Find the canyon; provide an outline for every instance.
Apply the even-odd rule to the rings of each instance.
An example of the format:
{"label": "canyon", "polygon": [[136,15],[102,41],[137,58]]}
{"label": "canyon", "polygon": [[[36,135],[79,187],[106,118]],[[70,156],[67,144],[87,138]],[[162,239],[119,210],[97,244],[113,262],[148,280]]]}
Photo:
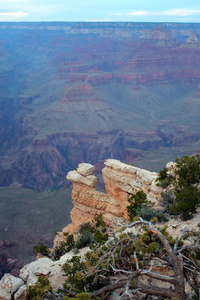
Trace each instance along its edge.
{"label": "canyon", "polygon": [[[199,146],[200,130],[200,60],[200,24],[152,23],[111,23],[107,22],[91,23],[50,22],[34,23],[8,23],[0,22],[0,197],[0,214],[2,230],[0,234],[0,252],[9,256],[1,258],[6,261],[19,259],[21,264],[31,258],[33,244],[43,238],[48,219],[52,219],[51,233],[48,233],[48,242],[53,240],[53,225],[58,232],[70,222],[69,213],[72,207],[68,189],[72,185],[64,179],[67,173],[77,167],[78,163],[89,163],[95,166],[95,174],[98,179],[97,191],[101,192],[105,189],[101,176],[101,170],[104,166],[104,161],[109,158],[132,164],[137,167],[158,172],[169,161],[174,161],[176,157],[195,153]],[[58,206],[60,211],[65,208],[68,212],[59,217]],[[19,248],[25,253],[17,254]]]}
{"label": "canyon", "polygon": [[[149,150],[162,148],[177,148],[189,146],[193,151],[198,147],[199,137],[199,80],[200,28],[199,24],[113,23],[53,23],[0,23],[1,46],[1,68],[0,72],[1,86],[0,107],[1,111],[0,122],[0,163],[1,167],[0,186],[19,186],[39,191],[61,187],[65,184],[65,174],[79,163],[84,162],[95,164],[109,157],[131,162],[139,160]],[[141,154],[135,156],[135,149]]]}

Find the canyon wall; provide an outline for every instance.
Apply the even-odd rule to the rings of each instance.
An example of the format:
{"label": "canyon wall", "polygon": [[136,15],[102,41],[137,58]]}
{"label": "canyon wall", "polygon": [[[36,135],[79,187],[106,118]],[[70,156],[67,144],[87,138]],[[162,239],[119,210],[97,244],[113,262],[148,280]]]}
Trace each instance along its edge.
{"label": "canyon wall", "polygon": [[[81,162],[96,164],[110,157],[126,162],[141,161],[146,152],[165,147],[172,157],[164,158],[158,167],[157,152],[155,156],[157,163],[152,166],[152,170],[162,168],[164,160],[175,160],[173,147],[188,148],[186,155],[191,154],[200,138],[200,124],[199,120],[200,108],[200,96],[198,92],[200,80],[200,24],[142,23],[103,23],[50,22],[46,23],[0,23],[0,36],[1,40],[0,51],[2,62],[0,73],[1,85],[0,92],[0,187],[18,186],[39,191],[63,187],[65,183],[65,173],[74,168]],[[144,168],[149,168],[142,162]]]}

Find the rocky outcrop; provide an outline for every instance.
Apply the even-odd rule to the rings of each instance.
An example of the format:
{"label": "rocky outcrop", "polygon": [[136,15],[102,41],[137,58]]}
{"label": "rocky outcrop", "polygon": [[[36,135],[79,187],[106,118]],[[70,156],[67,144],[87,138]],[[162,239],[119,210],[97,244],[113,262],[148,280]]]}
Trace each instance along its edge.
{"label": "rocky outcrop", "polygon": [[14,295],[14,300],[26,300],[28,297],[28,289],[26,285],[25,284],[21,286]]}
{"label": "rocky outcrop", "polygon": [[[67,178],[69,181],[73,182],[72,196],[74,207],[71,212],[70,216],[71,216],[72,223],[62,230],[72,233],[76,232],[81,224],[85,222],[90,222],[96,216],[101,214],[104,216],[105,222],[109,223],[115,218],[120,218],[124,215],[119,204],[115,198],[102,192],[96,191],[95,187],[97,183],[97,178],[93,173],[95,168],[90,164],[83,163],[79,164],[78,169],[68,173]],[[58,236],[54,241],[54,246],[59,242],[60,238]]]}
{"label": "rocky outcrop", "polygon": [[[104,162],[105,166],[102,172],[105,185],[106,193],[96,191],[97,178],[94,174],[95,169],[93,165],[86,163],[79,164],[77,169],[70,171],[67,175],[67,179],[73,183],[72,197],[74,201],[74,207],[71,212],[72,223],[62,230],[72,233],[77,231],[81,223],[91,221],[96,216],[102,214],[106,223],[111,227],[117,228],[115,220],[123,221],[127,216],[126,207],[128,204],[127,200],[132,195],[139,191],[143,191],[147,194],[147,198],[153,202],[155,207],[157,205],[162,189],[156,186],[157,173],[141,169],[131,165],[126,164],[114,159],[109,159]],[[53,261],[47,257],[38,257],[37,260],[26,265],[20,270],[19,279],[9,274],[5,274],[0,281],[0,300],[28,300],[28,286],[35,285],[40,275],[45,275],[49,280],[54,292],[58,289],[62,287],[66,279],[62,266],[70,259],[74,256],[74,252],[71,251],[62,256],[58,261]],[[195,231],[199,224],[199,212],[192,220],[181,222],[179,218],[168,220],[168,229],[170,234],[175,237],[179,236],[184,228],[188,228]],[[154,265],[152,270],[162,274],[172,275],[169,270],[159,264]],[[170,162],[166,166],[169,170],[172,175],[176,163]],[[59,233],[54,241],[54,247],[63,239],[63,235]],[[83,257],[89,250],[89,248],[84,248],[77,254]],[[130,232],[137,234],[137,228],[127,228],[124,232]]]}
{"label": "rocky outcrop", "polygon": [[128,200],[131,195],[135,194],[139,191],[144,191],[147,195],[148,200],[152,201],[156,204],[160,197],[160,194],[162,190],[161,188],[157,187],[156,183],[157,173],[145,170],[132,166],[125,164],[117,160],[112,159],[108,159],[105,163],[106,167],[102,170],[103,178],[105,183],[105,187],[107,194],[115,198],[119,204],[123,212],[124,216],[126,216],[126,208],[128,204]]}
{"label": "rocky outcrop", "polygon": [[[72,197],[74,206],[71,212],[71,217],[72,223],[62,230],[64,232],[68,232],[72,233],[76,232],[82,223],[91,221],[96,216],[102,214],[106,223],[112,227],[112,222],[116,219],[127,218],[127,211],[128,199],[137,192],[142,190],[147,194],[147,198],[156,204],[160,196],[161,189],[157,187],[155,181],[157,177],[157,173],[153,173],[136,167],[125,164],[117,160],[111,159],[105,160],[105,167],[102,171],[103,178],[105,184],[106,194],[95,190],[95,187],[97,183],[97,178],[93,175],[94,167],[90,164],[83,163],[78,165],[78,169],[68,172],[67,179],[73,183]],[[62,235],[58,235],[54,241],[54,246],[56,246],[62,238]]]}
{"label": "rocky outcrop", "polygon": [[[61,259],[53,262],[50,258],[44,257],[40,258],[36,261],[34,261],[24,266],[21,270],[19,274],[20,278],[18,278],[9,274],[5,274],[3,278],[0,281],[0,300],[29,300],[28,291],[28,287],[31,285],[35,285],[40,275],[45,275],[48,279],[55,293],[59,288],[62,288],[64,281],[65,283],[66,278],[62,269],[62,267],[67,261],[73,257],[74,253],[72,250],[71,252],[67,253],[60,258]],[[89,250],[88,248],[84,248],[76,255],[83,257]]]}
{"label": "rocky outcrop", "polygon": [[10,300],[14,298],[16,300],[25,299],[27,298],[22,298],[23,295],[27,295],[26,291],[28,290],[24,284],[24,282],[22,279],[18,278],[15,277],[10,274],[5,274],[1,280],[0,281],[0,300]]}
{"label": "rocky outcrop", "polygon": [[[23,280],[26,284],[27,286],[32,285],[34,285],[37,281],[39,276],[42,274],[48,277],[50,283],[54,289],[59,288],[59,284],[61,287],[65,280],[63,276],[65,274],[64,273],[61,267],[60,261],[57,261],[53,262],[50,258],[44,257],[32,262],[31,263],[24,266],[21,270],[19,275]],[[68,258],[68,255],[65,261],[65,263]],[[64,262],[64,257],[63,260]]]}

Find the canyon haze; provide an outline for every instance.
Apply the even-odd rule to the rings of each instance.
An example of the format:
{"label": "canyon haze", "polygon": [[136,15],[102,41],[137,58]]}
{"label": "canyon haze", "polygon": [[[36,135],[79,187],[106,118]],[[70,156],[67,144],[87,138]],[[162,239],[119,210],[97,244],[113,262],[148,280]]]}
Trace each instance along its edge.
{"label": "canyon haze", "polygon": [[[51,193],[51,205],[58,206],[56,194],[70,187],[65,178],[67,172],[77,167],[79,163],[86,162],[96,165],[98,177],[104,160],[110,158],[118,159],[152,171],[158,171],[169,161],[181,156],[195,153],[199,146],[200,128],[200,24],[162,23],[82,23],[57,22],[25,23],[6,23],[0,22],[0,159],[1,213],[6,221],[1,226],[7,227],[12,220],[3,212],[14,210],[19,199],[26,199],[27,190],[37,194],[27,196],[28,201],[23,201],[22,212],[29,209],[30,199],[43,199],[44,191]],[[22,230],[16,218],[15,228],[19,228],[19,232],[9,235],[2,231],[0,238],[5,248],[5,239],[19,243]],[[38,233],[42,220],[31,218],[33,233],[37,231],[37,239],[42,239],[46,227]],[[35,201],[35,211],[39,210],[46,220],[54,220],[49,210],[45,210],[40,201]],[[60,222],[60,229],[68,224],[71,201],[69,195],[65,201],[70,208]],[[19,222],[28,224],[28,219],[22,214]],[[14,202],[7,211],[5,199]],[[25,225],[23,234],[26,238],[30,234]],[[17,201],[13,200],[13,190]],[[15,250],[13,257],[18,257]],[[63,195],[69,194],[67,189]],[[12,196],[6,198],[5,193]]]}

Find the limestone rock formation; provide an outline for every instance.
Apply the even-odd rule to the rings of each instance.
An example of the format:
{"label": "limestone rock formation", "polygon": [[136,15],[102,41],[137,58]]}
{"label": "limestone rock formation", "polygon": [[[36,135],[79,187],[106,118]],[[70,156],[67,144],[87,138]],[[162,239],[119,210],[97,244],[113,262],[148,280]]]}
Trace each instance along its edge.
{"label": "limestone rock formation", "polygon": [[[95,169],[92,165],[84,163],[78,165],[77,170],[71,171],[68,173],[67,178],[69,181],[73,182],[73,186],[72,195],[74,207],[71,212],[71,216],[72,224],[68,225],[63,231],[73,233],[77,231],[79,227],[82,223],[91,221],[97,215],[103,214],[104,216],[105,222],[109,223],[111,221],[115,218],[120,218],[124,215],[122,211],[120,206],[115,198],[109,195],[96,191],[95,187],[97,183],[97,178],[93,173]],[[54,247],[60,241],[60,237],[58,235],[54,241]]]}
{"label": "limestone rock formation", "polygon": [[162,190],[161,188],[157,187],[156,182],[155,182],[158,175],[157,173],[152,172],[145,170],[132,166],[125,164],[117,160],[112,159],[108,159],[105,163],[106,167],[102,170],[103,178],[105,183],[105,187],[107,194],[115,198],[119,204],[123,212],[123,214],[126,218],[126,208],[129,203],[127,201],[131,196],[131,195],[135,194],[139,191],[143,191],[147,194],[147,198],[156,204],[157,200],[160,198],[160,194]]}
{"label": "limestone rock formation", "polygon": [[[32,285],[34,285],[37,281],[39,276],[42,274],[47,276],[50,282],[50,283],[54,289],[58,289],[60,284],[61,285],[61,287],[65,280],[63,276],[64,273],[61,267],[60,261],[57,261],[53,262],[50,258],[44,257],[36,261],[31,262],[31,263],[24,266],[20,271],[20,276],[26,284],[27,286]],[[65,263],[67,259],[68,258],[66,258]]]}
{"label": "limestone rock formation", "polygon": [[78,171],[74,170],[75,171],[70,171],[67,176],[67,178],[68,180],[74,182],[74,183],[78,182],[76,183],[81,183],[87,186],[94,188],[96,185],[97,181],[96,176],[92,175],[83,175],[77,170]]}
{"label": "limestone rock formation", "polygon": [[21,286],[14,295],[14,300],[24,300],[28,299],[28,289],[26,285],[25,284]]}
{"label": "limestone rock formation", "polygon": [[[24,285],[24,281],[22,279],[14,277],[13,275],[9,274],[5,274],[0,281],[0,300],[11,300],[15,293],[20,287]],[[16,300],[21,298],[19,298],[15,297]]]}
{"label": "limestone rock formation", "polygon": [[[71,217],[72,223],[62,230],[65,232],[73,233],[77,231],[80,225],[85,222],[89,222],[96,216],[102,214],[106,223],[112,227],[115,219],[127,218],[127,211],[128,199],[137,192],[142,190],[147,194],[147,198],[156,204],[162,190],[161,188],[157,187],[155,181],[157,177],[157,173],[153,173],[136,167],[125,164],[117,160],[111,159],[105,160],[105,167],[102,171],[103,178],[105,183],[106,194],[95,190],[97,179],[93,173],[95,168],[90,164],[79,164],[77,169],[68,173],[67,178],[69,181],[73,182],[72,196],[74,207],[71,212]],[[63,239],[63,235],[59,233],[54,240],[54,247]]]}
{"label": "limestone rock formation", "polygon": [[[67,253],[60,258],[60,260],[54,261],[47,257],[43,257],[24,266],[20,271],[20,278],[16,278],[16,277],[9,274],[5,274],[3,278],[0,281],[0,300],[29,300],[28,293],[28,287],[31,285],[35,285],[38,279],[41,274],[46,275],[55,293],[59,288],[61,288],[66,279],[64,275],[64,270],[63,272],[62,267],[67,261],[67,260],[72,258],[75,252],[71,251],[71,252]],[[83,257],[85,253],[89,251],[89,247],[83,249],[76,255]]]}

